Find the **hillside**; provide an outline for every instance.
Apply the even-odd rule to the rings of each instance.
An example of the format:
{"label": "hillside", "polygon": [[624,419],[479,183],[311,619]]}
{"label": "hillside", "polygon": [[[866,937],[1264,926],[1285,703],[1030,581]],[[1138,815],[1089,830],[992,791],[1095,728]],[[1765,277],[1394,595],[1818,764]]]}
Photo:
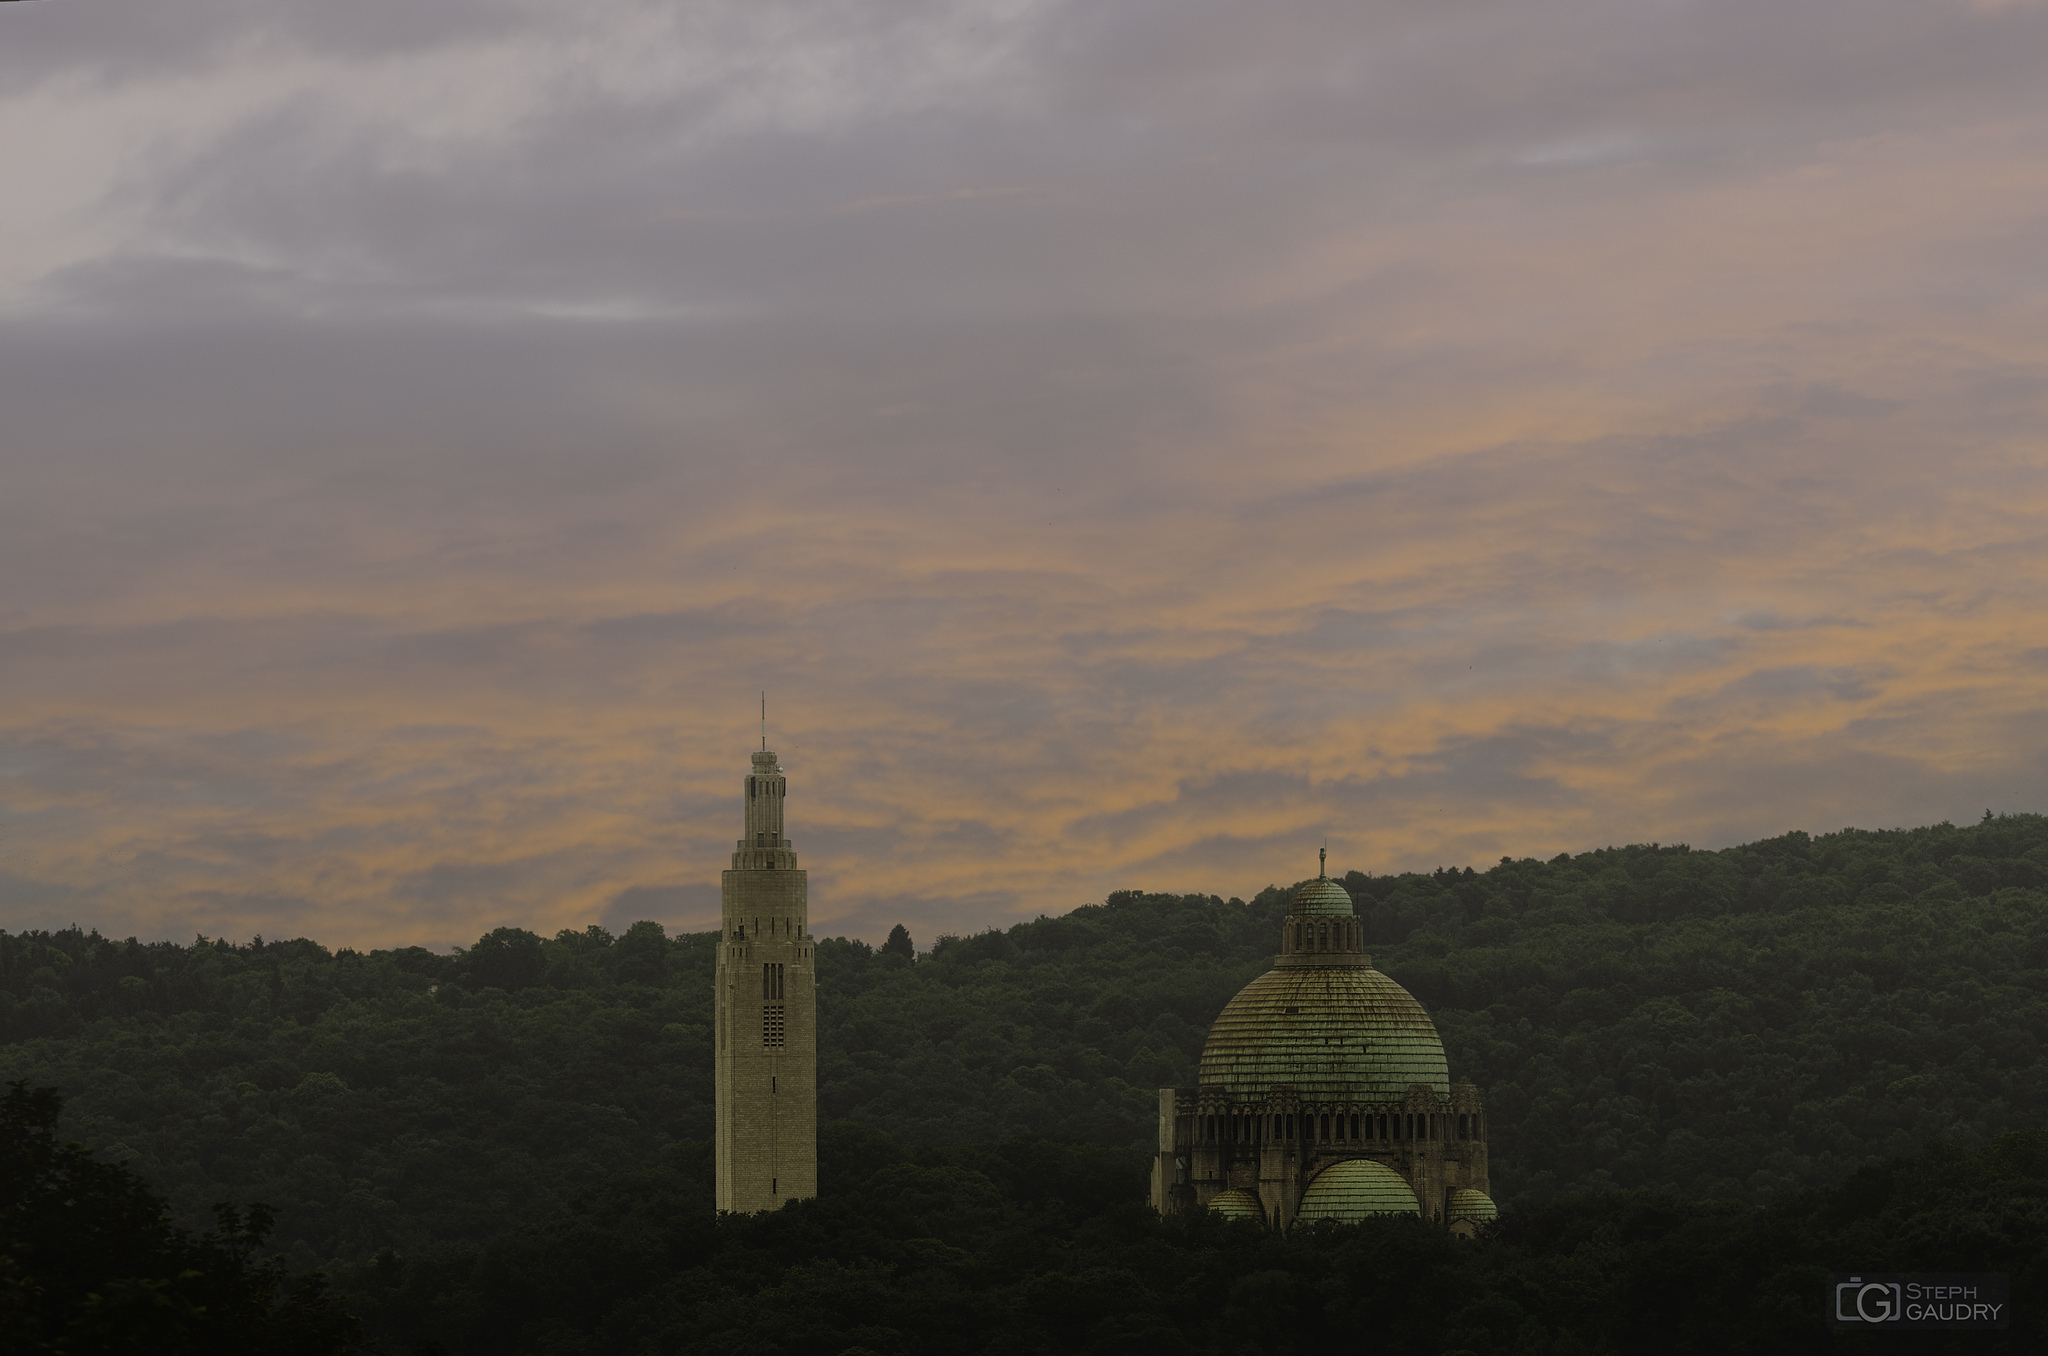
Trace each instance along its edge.
{"label": "hillside", "polygon": [[[2048,820],[2028,814],[1906,831],[1795,834],[1716,853],[1646,845],[1427,875],[1347,876],[1381,966],[1432,1008],[1458,1077],[1479,1083],[1492,1110],[1496,1196],[1523,1205],[1606,1184],[1760,1201],[1787,1187],[1825,1184],[1937,1136],[1970,1146],[2048,1115]],[[63,1088],[67,1133],[125,1159],[197,1224],[215,1199],[264,1200],[279,1208],[278,1236],[301,1266],[486,1237],[709,1132],[711,934],[670,938],[646,923],[615,939],[595,929],[548,939],[501,928],[458,957],[408,951],[331,954],[310,941],[141,945],[77,931],[0,936],[0,1076]],[[1208,1022],[1231,993],[1269,963],[1286,894],[1271,888],[1250,901],[1123,892],[1069,914],[939,944],[915,962],[844,940],[821,942],[821,1111],[916,1146],[1046,1135],[1127,1147],[1149,1135],[1157,1087],[1189,1078]]]}

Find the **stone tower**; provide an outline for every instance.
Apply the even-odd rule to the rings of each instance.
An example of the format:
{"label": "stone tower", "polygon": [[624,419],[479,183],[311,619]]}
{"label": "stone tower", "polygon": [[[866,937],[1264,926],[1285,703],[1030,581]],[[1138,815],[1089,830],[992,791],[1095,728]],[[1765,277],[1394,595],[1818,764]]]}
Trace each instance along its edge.
{"label": "stone tower", "polygon": [[722,879],[723,941],[716,974],[715,1136],[717,1210],[749,1213],[780,1207],[786,1200],[816,1195],[816,1023],[814,948],[807,926],[807,878],[783,832],[787,782],[775,752],[756,751],[744,788],[744,834]]}

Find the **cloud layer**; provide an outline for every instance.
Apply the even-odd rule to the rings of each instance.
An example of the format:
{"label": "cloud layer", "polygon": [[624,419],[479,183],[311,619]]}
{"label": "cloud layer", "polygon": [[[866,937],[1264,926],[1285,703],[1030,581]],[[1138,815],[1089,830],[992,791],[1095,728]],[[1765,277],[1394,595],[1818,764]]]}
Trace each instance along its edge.
{"label": "cloud layer", "polygon": [[763,687],[821,928],[963,930],[1136,887],[1244,893],[1303,875],[1327,835],[1335,863],[1381,872],[1660,838],[1713,846],[1780,831],[1922,822],[2048,802],[2043,437],[2048,7],[2027,3],[1319,3],[355,4],[11,5],[0,17],[0,409],[0,927],[88,923],[119,934],[306,933],[335,944],[462,943],[491,926],[711,920]]}

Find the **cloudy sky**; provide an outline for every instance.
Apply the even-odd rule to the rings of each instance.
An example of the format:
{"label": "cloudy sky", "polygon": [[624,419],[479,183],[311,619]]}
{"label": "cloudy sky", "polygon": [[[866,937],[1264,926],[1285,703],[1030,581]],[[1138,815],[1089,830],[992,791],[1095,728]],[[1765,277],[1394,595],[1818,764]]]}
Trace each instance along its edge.
{"label": "cloudy sky", "polygon": [[497,924],[711,926],[763,688],[820,932],[966,931],[1140,887],[1243,895],[1332,866],[1386,872],[1654,840],[1717,847],[1798,828],[1889,827],[2048,808],[2048,80],[2048,5],[2020,0],[739,0],[350,0],[42,0],[0,16],[0,927],[88,925],[119,936],[312,935],[332,945],[463,944]]}

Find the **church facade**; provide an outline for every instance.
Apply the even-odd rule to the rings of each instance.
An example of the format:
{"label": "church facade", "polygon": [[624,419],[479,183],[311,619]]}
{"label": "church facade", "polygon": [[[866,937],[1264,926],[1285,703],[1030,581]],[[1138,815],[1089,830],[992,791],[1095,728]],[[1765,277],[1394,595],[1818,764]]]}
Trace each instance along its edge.
{"label": "church facade", "polygon": [[1273,967],[1227,1003],[1208,1034],[1194,1088],[1161,1088],[1152,1200],[1162,1213],[1203,1207],[1280,1230],[1321,1219],[1355,1220],[1378,1214],[1420,1215],[1467,1237],[1496,1216],[1488,1182],[1485,1111],[1476,1086],[1450,1083],[1444,1048],[1427,1012],[1406,990],[1373,967],[1351,898],[1341,885],[1321,874],[1296,890]]}
{"label": "church facade", "polygon": [[777,1208],[789,1199],[815,1196],[817,1188],[817,1039],[814,943],[807,926],[807,879],[783,830],[787,779],[775,753],[763,743],[744,782],[744,832],[721,879],[723,937],[715,979],[715,1201],[717,1210],[748,1213]]}

